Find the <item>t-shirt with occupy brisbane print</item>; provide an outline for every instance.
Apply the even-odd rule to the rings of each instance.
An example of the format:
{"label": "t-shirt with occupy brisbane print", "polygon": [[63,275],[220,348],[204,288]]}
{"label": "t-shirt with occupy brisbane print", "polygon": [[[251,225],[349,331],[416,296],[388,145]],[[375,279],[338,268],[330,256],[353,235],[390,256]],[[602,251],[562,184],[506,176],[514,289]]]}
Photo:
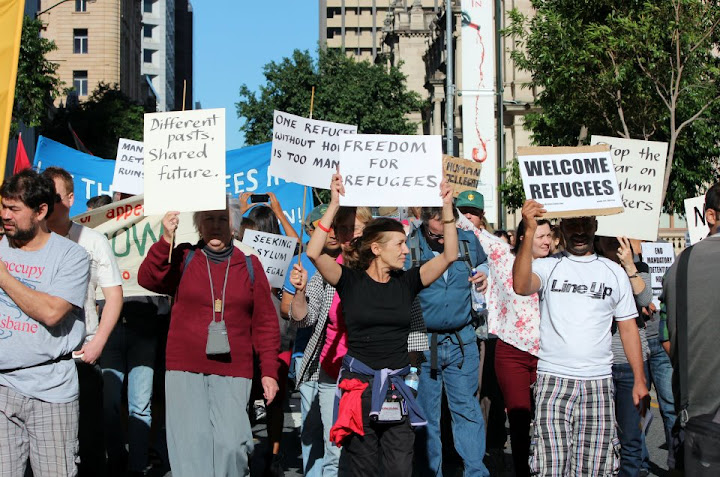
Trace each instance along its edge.
{"label": "t-shirt with occupy brisbane print", "polygon": [[[82,247],[52,232],[42,250],[26,251],[10,247],[7,239],[0,241],[0,257],[11,275],[31,289],[61,298],[74,305],[73,310],[55,327],[47,327],[24,313],[10,298],[4,290],[0,289],[0,386],[6,386],[25,396],[53,403],[67,403],[78,398],[78,382],[75,364],[72,360],[62,360],[56,363],[41,366],[37,365],[70,353],[81,344],[85,333],[84,315],[82,310],[87,290],[89,275],[89,261],[87,253]],[[16,368],[26,368],[8,372],[1,371]]]}
{"label": "t-shirt with occupy brisbane print", "polygon": [[562,377],[578,379],[597,379],[610,377],[612,373],[611,329],[613,320],[622,321],[637,318],[637,312],[629,279],[620,266],[605,258],[596,255],[576,256],[564,252],[555,256],[533,260],[532,270],[540,279],[540,345],[538,372]]}

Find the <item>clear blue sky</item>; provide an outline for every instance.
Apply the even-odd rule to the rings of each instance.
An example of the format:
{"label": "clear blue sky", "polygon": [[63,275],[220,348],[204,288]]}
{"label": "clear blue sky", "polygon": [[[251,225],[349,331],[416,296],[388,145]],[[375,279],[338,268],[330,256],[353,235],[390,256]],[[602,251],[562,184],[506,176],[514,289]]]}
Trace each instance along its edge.
{"label": "clear blue sky", "polygon": [[226,111],[227,129],[227,150],[244,146],[244,138],[238,127],[243,123],[237,117],[235,105],[239,98],[239,89],[242,84],[247,84],[250,89],[256,91],[264,81],[262,66],[271,61],[279,61],[284,57],[290,56],[294,49],[309,50],[315,55],[318,39],[319,8],[317,0],[269,0],[259,1],[237,0],[192,0],[194,15],[194,101],[199,101],[204,109],[225,107]]}

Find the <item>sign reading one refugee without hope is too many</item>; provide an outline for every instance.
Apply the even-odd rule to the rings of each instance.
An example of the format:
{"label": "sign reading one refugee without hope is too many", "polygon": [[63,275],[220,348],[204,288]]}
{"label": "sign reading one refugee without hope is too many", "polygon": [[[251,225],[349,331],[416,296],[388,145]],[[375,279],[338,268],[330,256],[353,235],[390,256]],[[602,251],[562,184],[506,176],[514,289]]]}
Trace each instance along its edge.
{"label": "sign reading one refugee without hope is too many", "polygon": [[256,250],[271,287],[280,288],[283,286],[285,279],[285,274],[288,269],[294,254],[297,243],[297,238],[273,234],[247,229],[244,233],[242,242]]}
{"label": "sign reading one refugee without hope is too many", "polygon": [[338,141],[341,134],[356,134],[357,126],[331,122],[309,119],[279,111],[274,111],[272,153],[269,173],[284,180],[312,187],[327,189],[339,163],[339,145]]}
{"label": "sign reading one refugee without hope is too many", "polygon": [[518,158],[526,199],[533,199],[542,204],[547,211],[545,216],[549,218],[615,214],[623,211],[623,205],[608,145],[575,147],[518,147]]}
{"label": "sign reading one refugee without hope is too many", "polygon": [[441,136],[393,135],[345,135],[340,137],[340,171],[344,180],[345,195],[340,197],[340,204],[344,206],[442,206],[439,186],[443,178]]}
{"label": "sign reading one refugee without hope is too many", "polygon": [[152,113],[145,114],[144,127],[144,147],[145,215],[163,214],[169,210],[184,212],[224,209],[226,205],[225,190],[226,161],[225,140],[225,109],[209,109],[178,112]]}

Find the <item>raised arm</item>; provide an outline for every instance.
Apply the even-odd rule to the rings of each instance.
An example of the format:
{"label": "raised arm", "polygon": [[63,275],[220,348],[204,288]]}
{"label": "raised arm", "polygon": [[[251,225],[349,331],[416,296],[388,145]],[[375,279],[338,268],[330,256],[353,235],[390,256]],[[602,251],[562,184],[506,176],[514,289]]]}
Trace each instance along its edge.
{"label": "raised arm", "polygon": [[272,210],[278,218],[282,226],[286,236],[291,237],[300,238],[292,225],[288,220],[281,205],[279,201],[273,192],[267,192],[270,200],[270,206]]}
{"label": "raised arm", "polygon": [[458,237],[452,201],[452,189],[444,179],[440,185],[440,192],[443,202],[443,209],[442,213],[444,248],[443,253],[437,256],[420,267],[420,277],[424,286],[428,286],[441,276],[447,269],[458,257]]}
{"label": "raised arm", "polygon": [[335,286],[341,277],[342,267],[337,263],[335,259],[323,253],[324,246],[335,216],[339,209],[339,199],[340,195],[344,195],[345,191],[341,176],[339,170],[332,177],[330,186],[331,192],[331,200],[325,213],[318,223],[307,246],[307,255],[314,264],[320,273],[330,285]]}
{"label": "raised arm", "polygon": [[518,295],[527,296],[539,291],[541,284],[540,278],[532,272],[532,247],[537,226],[536,218],[541,217],[546,211],[541,204],[533,200],[527,200],[523,206],[522,213],[525,230],[522,242],[513,265],[513,286],[514,290]]}

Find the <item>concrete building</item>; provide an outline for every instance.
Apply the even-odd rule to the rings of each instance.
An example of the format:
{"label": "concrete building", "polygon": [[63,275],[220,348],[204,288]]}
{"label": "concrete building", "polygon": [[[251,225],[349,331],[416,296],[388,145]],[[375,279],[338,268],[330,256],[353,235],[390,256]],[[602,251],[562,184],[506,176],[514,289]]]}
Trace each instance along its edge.
{"label": "concrete building", "polygon": [[[192,109],[193,101],[193,10],[190,0],[175,0],[175,94],[175,110]],[[183,93],[185,93],[185,103],[183,109]]]}
{"label": "concrete building", "polygon": [[[76,0],[58,4],[57,0],[40,0],[38,10],[43,13],[38,17],[46,24],[43,36],[54,41],[58,49],[48,55],[49,60],[59,64],[58,75],[65,85],[74,89],[73,95],[80,100],[86,99],[100,82],[119,85],[122,92],[137,102],[144,101],[147,89],[144,85],[140,73],[140,51],[141,19],[139,3],[133,0],[108,0],[100,1]],[[57,103],[65,103],[68,99],[62,96]]]}
{"label": "concrete building", "polygon": [[141,71],[156,98],[156,106],[158,111],[170,111],[175,110],[175,0],[142,0],[142,64]]}

